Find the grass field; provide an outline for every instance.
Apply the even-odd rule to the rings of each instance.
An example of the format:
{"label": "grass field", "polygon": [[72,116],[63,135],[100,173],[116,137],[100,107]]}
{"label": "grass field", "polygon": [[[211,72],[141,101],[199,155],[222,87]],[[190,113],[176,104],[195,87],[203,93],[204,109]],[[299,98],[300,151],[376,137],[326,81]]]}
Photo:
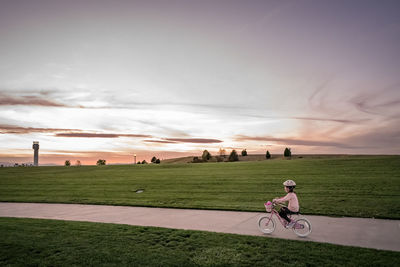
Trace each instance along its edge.
{"label": "grass field", "polygon": [[309,242],[284,240],[270,238],[211,233],[207,232],[178,230],[147,227],[138,227],[122,225],[93,223],[28,219],[0,218],[0,266],[7,266],[181,266],[395,266],[400,253]]}
{"label": "grass field", "polygon": [[[282,182],[287,179],[294,179],[298,185],[296,189],[299,197],[302,213],[307,214],[386,218],[400,219],[400,156],[349,156],[343,157],[300,158],[289,160],[256,161],[227,163],[184,164],[101,166],[14,168],[0,168],[0,201],[21,202],[38,202],[81,203],[186,208],[217,209],[251,211],[264,211],[263,202],[284,194]],[[144,189],[143,193],[135,193],[139,189]]]}

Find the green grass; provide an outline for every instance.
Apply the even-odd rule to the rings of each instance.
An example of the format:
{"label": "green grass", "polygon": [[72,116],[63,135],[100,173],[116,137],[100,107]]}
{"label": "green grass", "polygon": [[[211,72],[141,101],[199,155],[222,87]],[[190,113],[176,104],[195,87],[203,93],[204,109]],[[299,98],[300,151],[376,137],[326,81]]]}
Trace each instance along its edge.
{"label": "green grass", "polygon": [[[37,202],[82,203],[162,207],[212,209],[252,211],[264,211],[263,202],[285,194],[282,182],[289,178],[295,180],[298,185],[296,189],[299,197],[302,213],[307,214],[361,217],[391,218],[400,219],[400,156],[348,156],[340,157],[303,158],[299,159],[226,163],[145,165],[105,166],[14,168],[0,168],[0,201],[19,202]],[[134,192],[138,189],[145,189],[140,195]]]}
{"label": "green grass", "polygon": [[229,234],[220,234],[205,232],[167,229],[147,227],[137,227],[124,225],[61,221],[29,219],[0,218],[0,266],[154,266],[328,266],[396,266],[400,253],[394,252],[301,241],[284,240],[264,237],[244,236]]}

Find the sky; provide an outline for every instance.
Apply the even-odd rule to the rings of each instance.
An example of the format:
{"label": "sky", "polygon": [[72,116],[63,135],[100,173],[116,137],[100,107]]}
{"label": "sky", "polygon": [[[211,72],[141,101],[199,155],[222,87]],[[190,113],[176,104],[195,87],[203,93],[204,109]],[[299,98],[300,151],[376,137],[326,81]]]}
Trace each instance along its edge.
{"label": "sky", "polygon": [[193,155],[199,157],[205,148],[215,156],[221,147],[227,151],[246,149],[249,154],[283,154],[285,147],[290,147],[293,154],[400,154],[400,1],[338,0],[255,1],[217,0],[163,0],[157,1],[107,0],[0,0],[0,162],[33,163],[32,141],[40,141],[39,163],[43,165],[80,161],[84,164],[95,164],[98,159],[106,159],[107,163],[132,163],[136,154],[138,160],[148,160],[154,156],[161,159]]}

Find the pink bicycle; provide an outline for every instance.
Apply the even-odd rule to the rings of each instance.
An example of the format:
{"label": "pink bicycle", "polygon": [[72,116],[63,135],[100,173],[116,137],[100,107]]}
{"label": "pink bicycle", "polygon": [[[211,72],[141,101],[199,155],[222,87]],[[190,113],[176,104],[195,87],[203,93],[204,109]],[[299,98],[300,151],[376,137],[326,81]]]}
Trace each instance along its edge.
{"label": "pink bicycle", "polygon": [[[266,234],[270,234],[275,231],[276,223],[273,217],[274,213],[278,219],[286,229],[287,221],[281,217],[277,211],[275,210],[275,206],[278,205],[285,207],[285,206],[280,204],[272,203],[269,201],[266,203],[264,203],[266,210],[269,214],[261,216],[258,221],[258,226],[261,232]],[[312,229],[310,221],[298,213],[290,215],[288,215],[289,219],[296,221],[292,228],[293,232],[300,237],[306,237],[311,233]]]}

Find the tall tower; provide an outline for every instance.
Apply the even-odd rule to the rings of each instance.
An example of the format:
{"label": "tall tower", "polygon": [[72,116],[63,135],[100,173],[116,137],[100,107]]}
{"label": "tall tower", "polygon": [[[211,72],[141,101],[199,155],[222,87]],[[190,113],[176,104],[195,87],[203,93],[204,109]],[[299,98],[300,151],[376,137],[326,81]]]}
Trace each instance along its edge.
{"label": "tall tower", "polygon": [[39,158],[39,142],[35,141],[33,142],[34,156],[34,166],[38,166]]}

